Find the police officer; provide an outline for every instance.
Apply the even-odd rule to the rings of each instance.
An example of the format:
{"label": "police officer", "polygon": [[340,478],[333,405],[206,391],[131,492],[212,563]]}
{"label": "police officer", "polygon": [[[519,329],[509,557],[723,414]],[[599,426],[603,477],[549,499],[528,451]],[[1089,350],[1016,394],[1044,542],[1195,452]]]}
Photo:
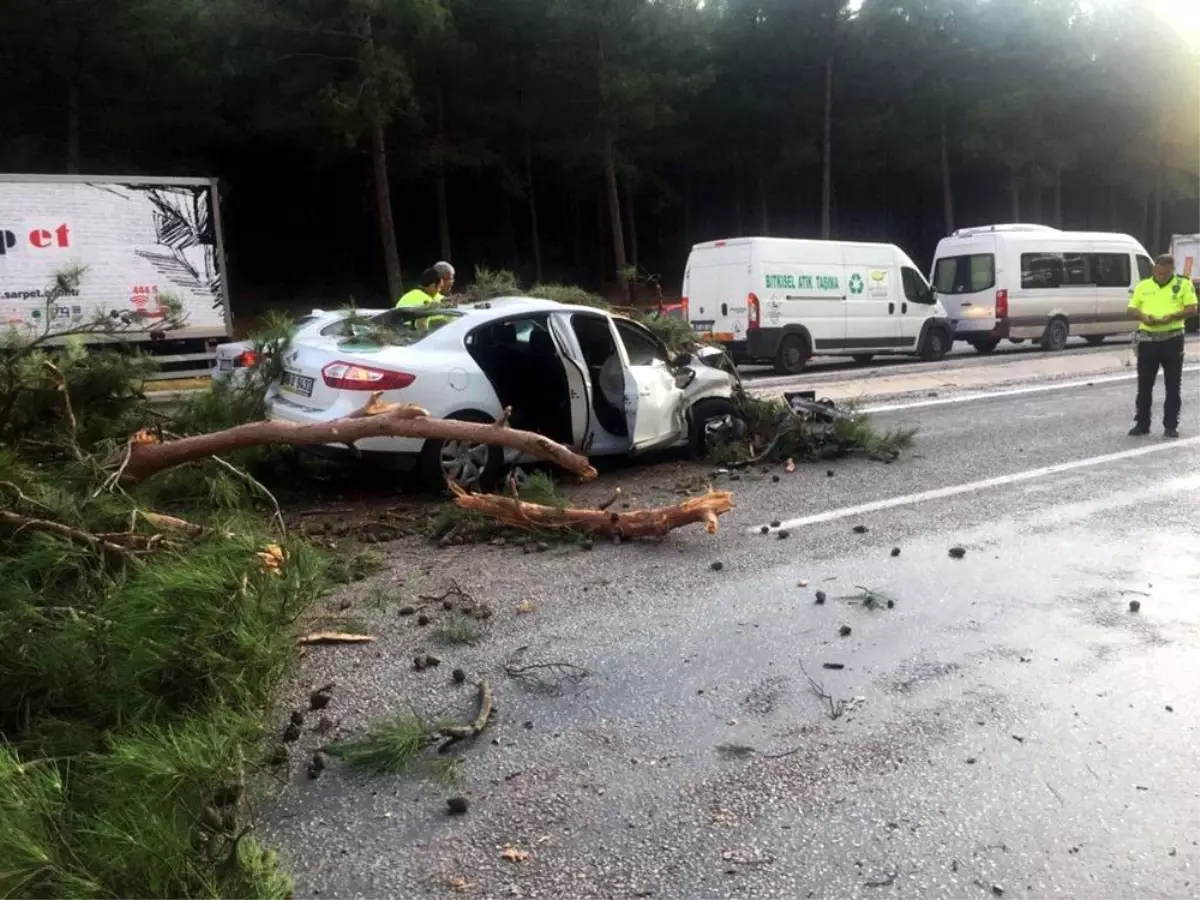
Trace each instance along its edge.
{"label": "police officer", "polygon": [[1153,390],[1159,368],[1163,370],[1166,394],[1163,423],[1166,437],[1177,438],[1182,401],[1181,388],[1184,353],[1185,320],[1197,313],[1197,297],[1189,278],[1175,275],[1173,257],[1167,253],[1157,258],[1152,276],[1141,281],[1134,290],[1128,307],[1129,315],[1140,323],[1135,334],[1138,378],[1135,425],[1128,434],[1132,436],[1145,436],[1150,431]]}

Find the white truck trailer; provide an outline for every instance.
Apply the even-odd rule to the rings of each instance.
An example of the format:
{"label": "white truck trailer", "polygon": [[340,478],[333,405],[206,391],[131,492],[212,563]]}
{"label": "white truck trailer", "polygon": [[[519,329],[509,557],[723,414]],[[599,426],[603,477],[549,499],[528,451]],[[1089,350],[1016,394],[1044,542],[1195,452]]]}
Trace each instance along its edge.
{"label": "white truck trailer", "polygon": [[[1189,235],[1173,235],[1171,242],[1171,252],[1175,259],[1177,272],[1190,278],[1196,286],[1198,294],[1200,291],[1200,233]],[[1189,320],[1186,324],[1187,331],[1194,333],[1200,330],[1200,315]]]}
{"label": "white truck trailer", "polygon": [[[231,324],[216,179],[183,178],[28,175],[0,174],[0,329],[43,329],[48,315],[52,334],[93,318],[97,313],[133,316],[147,325],[138,335],[119,338],[122,342],[144,342],[142,349],[163,358],[163,377],[207,376],[216,343],[229,339]],[[80,265],[84,272],[74,295],[59,296],[47,311],[47,294],[59,272]],[[168,297],[181,303],[184,321],[181,328],[156,330],[151,326],[166,313],[160,299]]]}

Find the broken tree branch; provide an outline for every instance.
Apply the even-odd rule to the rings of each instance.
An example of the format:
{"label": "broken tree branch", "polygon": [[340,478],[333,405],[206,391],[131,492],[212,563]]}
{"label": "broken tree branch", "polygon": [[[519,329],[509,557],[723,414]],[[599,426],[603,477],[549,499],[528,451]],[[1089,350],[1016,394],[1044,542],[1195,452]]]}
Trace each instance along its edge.
{"label": "broken tree branch", "polygon": [[554,529],[574,531],[588,535],[627,538],[660,537],[678,528],[691,524],[703,523],[709,535],[718,531],[718,516],[733,509],[733,493],[708,490],[707,494],[667,507],[635,510],[620,513],[601,510],[553,507],[522,501],[518,498],[487,494],[473,494],[456,485],[450,485],[456,505],[463,509],[492,517],[510,525],[528,530]]}
{"label": "broken tree branch", "polygon": [[368,437],[402,437],[449,440],[505,446],[555,464],[589,481],[598,474],[586,458],[539,434],[511,428],[505,425],[433,419],[426,410],[413,405],[382,403],[377,392],[363,408],[345,417],[327,422],[303,425],[282,421],[259,421],[211,433],[163,441],[151,431],[143,430],[132,437],[125,479],[136,483],[171,467],[251,447],[269,445],[353,445]]}
{"label": "broken tree branch", "polygon": [[49,360],[43,360],[43,365],[50,374],[56,385],[56,389],[62,396],[64,411],[69,431],[71,448],[76,460],[82,462],[85,457],[78,443],[78,425],[65,376],[59,367]]}
{"label": "broken tree branch", "polygon": [[6,524],[18,531],[28,528],[66,538],[76,543],[99,551],[116,560],[136,564],[140,561],[130,550],[102,537],[82,531],[54,521],[26,517],[12,512],[0,510],[0,523]]}
{"label": "broken tree branch", "polygon": [[531,684],[544,690],[555,691],[560,690],[564,681],[580,682],[591,674],[587,669],[571,663],[561,661],[521,664],[517,664],[529,647],[521,646],[510,655],[504,666],[504,672],[508,677]]}
{"label": "broken tree branch", "polygon": [[491,717],[493,709],[493,698],[491,686],[487,679],[481,679],[478,684],[479,698],[479,708],[476,718],[470,723],[466,725],[447,725],[437,728],[437,734],[448,739],[439,748],[439,754],[445,751],[460,741],[474,737],[481,733],[487,725]]}

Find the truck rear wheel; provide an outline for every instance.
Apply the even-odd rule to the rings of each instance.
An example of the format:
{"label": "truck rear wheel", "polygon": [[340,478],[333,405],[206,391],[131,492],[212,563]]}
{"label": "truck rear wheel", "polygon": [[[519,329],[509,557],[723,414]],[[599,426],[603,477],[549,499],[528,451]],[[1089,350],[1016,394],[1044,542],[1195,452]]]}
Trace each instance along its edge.
{"label": "truck rear wheel", "polygon": [[795,334],[784,335],[780,345],[774,363],[775,371],[781,374],[793,375],[801,373],[804,369],[811,354],[807,342],[801,335]]}

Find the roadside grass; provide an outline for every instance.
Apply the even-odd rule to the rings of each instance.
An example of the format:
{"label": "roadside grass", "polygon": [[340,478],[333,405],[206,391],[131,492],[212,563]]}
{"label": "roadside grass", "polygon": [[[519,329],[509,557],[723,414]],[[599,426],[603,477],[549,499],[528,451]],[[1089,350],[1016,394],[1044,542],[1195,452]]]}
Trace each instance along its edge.
{"label": "roadside grass", "polygon": [[430,641],[440,646],[472,646],[478,643],[482,638],[481,630],[471,619],[457,617],[440,625],[430,633]]}
{"label": "roadside grass", "polygon": [[[245,467],[252,457],[230,456],[240,471],[208,462],[179,467],[134,487],[113,478],[130,435],[142,427],[192,433],[227,424],[253,407],[252,399],[219,393],[202,398],[182,417],[167,422],[147,408],[140,387],[149,363],[112,352],[89,354],[73,344],[60,351],[10,347],[0,382],[0,897],[288,897],[292,881],[249,832],[256,775],[265,768],[270,742],[265,725],[296,657],[296,634],[330,584],[330,559],[301,538],[282,535],[264,512],[273,506]],[[167,510],[188,520],[183,531],[155,522],[153,515]]]}

